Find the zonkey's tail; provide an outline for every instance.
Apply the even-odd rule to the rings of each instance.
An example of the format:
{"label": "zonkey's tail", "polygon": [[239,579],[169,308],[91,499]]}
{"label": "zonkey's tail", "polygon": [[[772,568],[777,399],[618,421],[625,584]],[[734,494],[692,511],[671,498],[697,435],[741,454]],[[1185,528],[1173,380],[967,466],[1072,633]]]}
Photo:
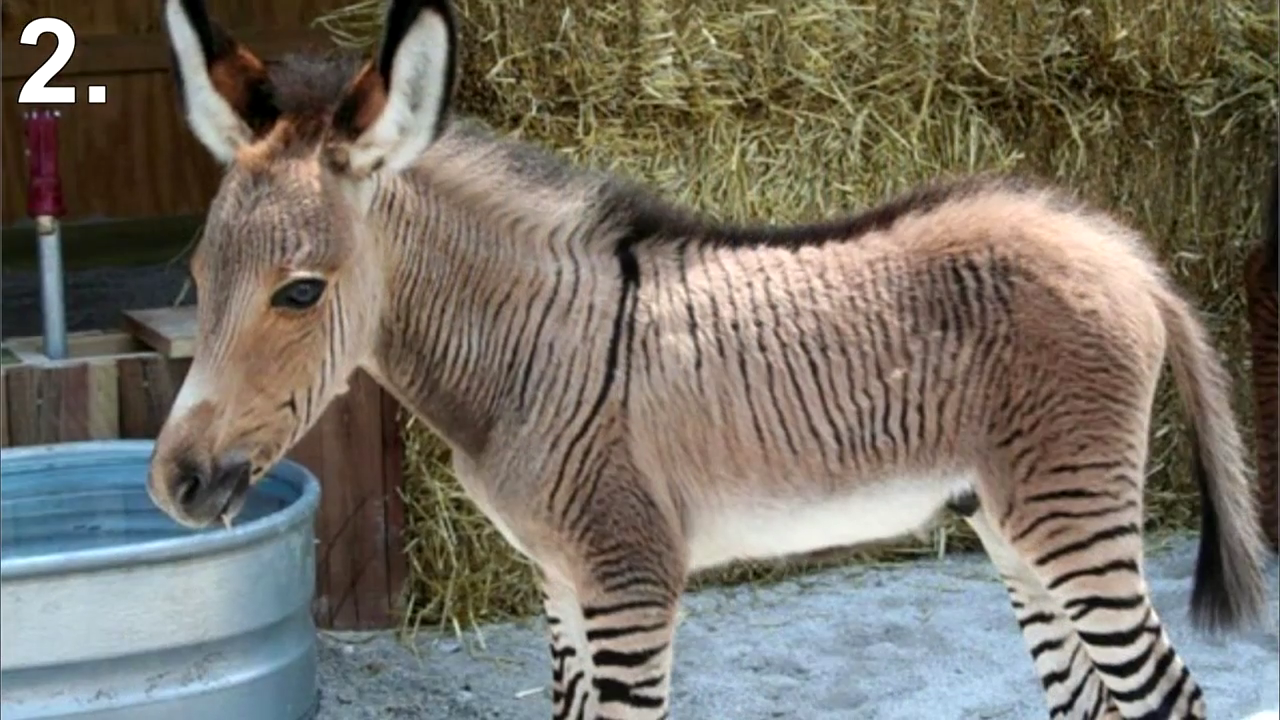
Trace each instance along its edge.
{"label": "zonkey's tail", "polygon": [[1191,620],[1197,627],[1216,632],[1250,624],[1263,618],[1267,597],[1267,586],[1263,571],[1263,540],[1254,498],[1245,470],[1245,454],[1230,400],[1231,379],[1192,308],[1168,285],[1159,292],[1158,303],[1169,340],[1169,358],[1178,390],[1187,409],[1192,449],[1191,468],[1200,492],[1201,520],[1200,546],[1191,599]]}

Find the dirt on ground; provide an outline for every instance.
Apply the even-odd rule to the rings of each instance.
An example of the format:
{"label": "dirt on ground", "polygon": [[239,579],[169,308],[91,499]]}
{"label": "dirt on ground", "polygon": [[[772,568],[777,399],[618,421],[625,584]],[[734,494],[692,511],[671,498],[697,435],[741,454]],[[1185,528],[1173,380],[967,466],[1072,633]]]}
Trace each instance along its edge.
{"label": "dirt on ground", "polygon": [[[777,718],[887,720],[1035,719],[1047,717],[1042,692],[1003,590],[986,556],[970,554],[883,568],[848,567],[763,587],[713,588],[687,595],[684,620],[677,634],[672,717],[694,720],[764,720]],[[317,720],[369,720],[385,718],[432,720],[545,720],[550,716],[548,647],[541,619],[483,627],[462,637],[421,632],[411,644],[399,643],[391,633],[324,633],[321,640],[321,699]],[[1193,631],[1186,616],[1195,556],[1195,538],[1181,537],[1149,552],[1148,575],[1157,608],[1174,643],[1203,688],[1213,719],[1238,720],[1260,711],[1280,708],[1280,638],[1277,634],[1277,564],[1268,566],[1271,589],[1269,626],[1216,639]]]}

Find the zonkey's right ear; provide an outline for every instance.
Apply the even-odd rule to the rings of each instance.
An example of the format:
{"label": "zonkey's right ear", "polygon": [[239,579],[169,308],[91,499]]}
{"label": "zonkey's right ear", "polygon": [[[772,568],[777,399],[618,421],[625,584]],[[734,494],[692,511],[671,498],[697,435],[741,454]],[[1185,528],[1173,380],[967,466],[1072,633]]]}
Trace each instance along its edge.
{"label": "zonkey's right ear", "polygon": [[268,132],[280,115],[274,103],[265,65],[260,59],[209,19],[203,0],[165,0],[165,23],[171,45],[175,81],[188,125],[199,140],[220,163],[228,164],[239,148]]}
{"label": "zonkey's right ear", "polygon": [[326,165],[336,173],[362,177],[382,169],[395,173],[413,164],[437,138],[447,114],[453,89],[456,61],[454,12],[448,0],[392,0],[388,10],[378,60],[369,63],[348,87],[333,116],[324,154]]}

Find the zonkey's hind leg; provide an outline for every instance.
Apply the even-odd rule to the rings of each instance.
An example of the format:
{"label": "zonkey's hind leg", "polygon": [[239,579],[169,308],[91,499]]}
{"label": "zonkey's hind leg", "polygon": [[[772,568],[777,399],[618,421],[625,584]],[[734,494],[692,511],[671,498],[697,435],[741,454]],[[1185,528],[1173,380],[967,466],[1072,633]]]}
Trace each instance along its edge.
{"label": "zonkey's hind leg", "polygon": [[[552,598],[562,631],[571,606],[582,623],[583,679],[579,682],[591,695],[558,705],[555,718],[573,717],[588,720],[666,720],[669,714],[669,690],[678,602],[685,580],[684,554],[668,519],[638,483],[610,474],[580,491],[581,505],[569,505],[561,511],[568,548],[558,569],[567,581],[564,595]],[[564,677],[563,692],[568,693],[575,676]]]}
{"label": "zonkey's hind leg", "polygon": [[1003,520],[1000,530],[1070,620],[1120,714],[1125,719],[1163,720],[1173,718],[1205,718],[1206,710],[1201,690],[1173,647],[1152,606],[1142,570],[1141,463],[1117,450],[1113,459],[1094,454],[1090,461],[1042,462],[1040,472],[1026,481],[1018,502]]}
{"label": "zonkey's hind leg", "polygon": [[979,538],[1005,584],[1021,631],[1046,694],[1050,719],[1055,720],[1118,720],[1122,717],[1110,700],[1107,690],[1069,620],[1029,567],[1006,540],[992,526],[983,509],[965,513],[965,519]]}

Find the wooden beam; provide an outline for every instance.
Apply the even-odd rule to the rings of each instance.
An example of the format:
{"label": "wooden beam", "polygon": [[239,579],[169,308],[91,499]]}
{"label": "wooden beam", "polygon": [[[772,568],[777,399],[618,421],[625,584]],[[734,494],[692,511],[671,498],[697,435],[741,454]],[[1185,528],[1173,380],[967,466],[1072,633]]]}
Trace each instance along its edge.
{"label": "wooden beam", "polygon": [[135,310],[128,310],[123,313],[125,329],[136,338],[145,343],[166,358],[173,359],[191,358],[193,354],[196,326],[196,306],[175,307]]}
{"label": "wooden beam", "polygon": [[[65,78],[84,75],[100,76],[153,71],[169,71],[171,63],[169,40],[163,32],[137,35],[79,35],[72,56],[51,82],[51,86],[68,85]],[[235,36],[261,58],[269,62],[289,53],[310,48],[331,48],[336,46],[322,29],[292,27],[269,29],[258,28],[235,31]],[[23,45],[16,34],[3,40],[3,66],[0,71],[4,80],[25,80],[46,62],[58,43],[52,34],[41,35],[36,45]]]}
{"label": "wooden beam", "polygon": [[[100,356],[126,355],[146,352],[148,347],[126,333],[91,330],[68,333],[68,360],[85,359]],[[33,364],[46,364],[66,361],[53,361],[43,354],[43,338],[38,336],[8,338],[3,345],[22,362]]]}
{"label": "wooden beam", "polygon": [[384,626],[393,624],[404,610],[405,590],[408,577],[408,562],[405,552],[405,506],[403,494],[405,475],[405,447],[400,415],[401,405],[387,392],[381,389],[382,415],[381,424],[382,438],[383,487],[386,525],[384,532],[386,543],[388,611],[385,618],[379,620]]}
{"label": "wooden beam", "polygon": [[0,447],[9,447],[11,444],[8,422],[9,412],[7,394],[7,375],[0,374]]}

